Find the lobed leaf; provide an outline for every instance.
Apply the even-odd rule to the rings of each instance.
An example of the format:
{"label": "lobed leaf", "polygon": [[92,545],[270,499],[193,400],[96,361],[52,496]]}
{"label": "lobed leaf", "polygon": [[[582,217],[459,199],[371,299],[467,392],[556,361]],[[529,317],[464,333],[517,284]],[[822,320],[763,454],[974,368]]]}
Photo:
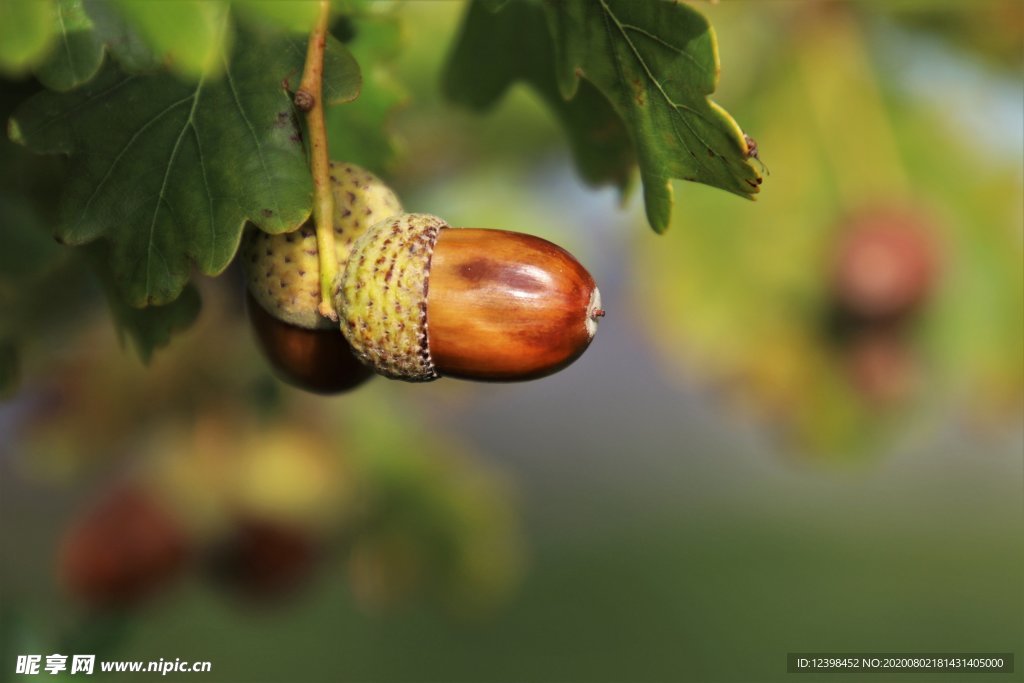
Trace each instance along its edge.
{"label": "lobed leaf", "polygon": [[[89,84],[67,93],[40,93],[19,108],[9,122],[10,137],[38,152],[70,154],[72,165],[62,201],[58,238],[69,244],[85,244],[101,238],[108,242],[112,273],[125,299],[131,306],[164,305],[176,299],[187,281],[193,264],[206,274],[220,273],[234,256],[246,220],[271,233],[293,230],[308,218],[313,192],[302,141],[284,81],[301,72],[305,54],[290,37],[237,25],[237,43],[230,59],[222,59],[219,75],[206,75],[196,83],[183,82],[165,71],[141,75],[127,74],[108,63]],[[358,66],[341,44],[331,40],[324,76],[333,99],[355,98],[360,82]]]}
{"label": "lobed leaf", "polygon": [[102,245],[94,244],[86,248],[86,257],[102,288],[122,347],[129,339],[143,363],[148,363],[155,351],[168,345],[172,335],[191,326],[198,316],[201,308],[200,296],[195,286],[189,283],[175,300],[166,305],[141,308],[133,307],[125,300],[110,268],[109,260]]}
{"label": "lobed leaf", "polygon": [[639,161],[648,221],[658,233],[668,228],[673,200],[670,179],[677,178],[708,184],[748,198],[757,193],[762,179],[750,162],[743,132],[729,114],[708,98],[717,85],[719,65],[715,33],[705,18],[696,10],[680,2],[636,2],[632,0],[550,0],[544,4],[555,39],[558,83],[565,98],[576,95],[581,78],[591,82],[608,98],[631,132]]}

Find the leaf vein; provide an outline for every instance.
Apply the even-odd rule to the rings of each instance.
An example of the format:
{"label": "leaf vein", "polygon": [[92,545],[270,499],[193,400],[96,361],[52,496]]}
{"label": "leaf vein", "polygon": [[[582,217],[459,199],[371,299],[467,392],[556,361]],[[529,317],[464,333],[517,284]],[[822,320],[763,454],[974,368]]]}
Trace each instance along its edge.
{"label": "leaf vein", "polygon": [[[671,107],[673,111],[678,112],[679,107],[687,105],[677,105],[663,88],[659,80],[655,77],[638,49],[625,31],[624,26],[608,5],[606,0],[599,0],[605,13],[615,24],[636,60],[640,65],[647,77],[665,100]],[[672,124],[677,138],[683,146],[691,153],[691,157],[704,169],[713,175],[713,169],[707,165],[702,156],[694,152],[682,137],[675,123],[674,118],[670,116],[669,120]],[[702,144],[709,149],[713,149],[690,124],[685,116],[679,115],[679,117],[690,132]],[[623,87],[628,89],[628,85],[623,81]],[[693,111],[688,106],[688,110]]]}
{"label": "leaf vein", "polygon": [[275,195],[274,200],[275,208],[279,217],[281,216],[280,203],[273,189],[274,184],[269,171],[258,136],[255,129],[245,112],[239,97],[237,91],[233,76],[230,69],[230,65],[225,57],[225,68],[224,77],[229,86],[233,101],[242,119],[245,123],[253,140],[254,146],[266,179],[268,187],[271,193]]}
{"label": "leaf vein", "polygon": [[96,186],[83,207],[78,218],[72,225],[68,232],[74,232],[75,228],[84,220],[93,202],[112,175],[117,166],[128,151],[144,132],[175,108],[189,100],[193,96],[189,96],[173,103],[148,121],[132,135],[114,159],[104,176]]}
{"label": "leaf vein", "polygon": [[57,16],[60,27],[60,31],[62,42],[68,61],[70,71],[72,72],[73,82],[77,83],[79,79],[71,53],[67,35],[67,31],[64,19],[64,8],[62,3],[57,3]]}
{"label": "leaf vein", "polygon": [[687,59],[697,68],[701,68],[700,63],[690,54],[687,51],[672,44],[660,37],[639,26],[624,23],[620,25],[624,28],[622,29],[630,30],[646,37],[677,54]]}

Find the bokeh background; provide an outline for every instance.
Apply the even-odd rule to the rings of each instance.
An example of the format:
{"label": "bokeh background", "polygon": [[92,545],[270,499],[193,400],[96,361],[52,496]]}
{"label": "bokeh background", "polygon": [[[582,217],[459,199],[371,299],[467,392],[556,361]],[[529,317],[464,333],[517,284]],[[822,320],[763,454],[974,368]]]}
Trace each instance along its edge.
{"label": "bokeh background", "polygon": [[[100,659],[212,661],[213,673],[170,675],[165,680],[270,681],[768,681],[785,679],[787,651],[1024,652],[1024,5],[1015,0],[964,2],[734,2],[697,5],[717,30],[722,62],[719,100],[756,139],[769,173],[756,203],[679,181],[673,224],[664,237],[648,230],[637,193],[584,187],[575,174],[563,131],[537,96],[520,86],[483,117],[446,103],[437,84],[464,6],[461,2],[410,2],[397,7],[405,25],[384,78],[408,91],[389,127],[402,152],[379,171],[413,210],[438,213],[455,225],[513,229],[540,235],[570,248],[599,281],[608,313],[589,352],[561,374],[526,384],[478,385],[448,380],[417,387],[379,379],[338,398],[308,396],[273,379],[247,327],[239,273],[198,281],[203,304],[200,320],[144,365],[117,337],[100,293],[73,263],[33,273],[0,246],[5,296],[27,300],[30,343],[20,347],[19,386],[0,406],[0,680],[12,679],[16,654],[95,653]],[[73,298],[75,315],[46,316],[46,297]],[[94,680],[126,680],[126,674],[96,674]]]}

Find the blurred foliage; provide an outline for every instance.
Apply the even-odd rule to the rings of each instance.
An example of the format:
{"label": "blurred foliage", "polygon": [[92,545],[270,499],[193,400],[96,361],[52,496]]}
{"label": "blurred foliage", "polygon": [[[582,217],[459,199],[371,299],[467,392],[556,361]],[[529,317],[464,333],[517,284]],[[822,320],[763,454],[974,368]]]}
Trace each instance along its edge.
{"label": "blurred foliage", "polygon": [[53,28],[56,12],[55,4],[50,0],[37,2],[5,2],[0,5],[0,69],[7,74],[18,74],[27,66],[37,63],[46,55],[54,40]]}
{"label": "blurred foliage", "polygon": [[[898,93],[868,58],[865,28],[839,5],[824,11],[806,4],[790,10],[789,39],[773,54],[778,66],[753,85],[761,102],[755,128],[778,183],[755,209],[716,202],[713,196],[696,195],[677,217],[678,228],[662,242],[640,244],[635,268],[648,275],[635,281],[638,302],[656,343],[671,366],[724,384],[728,394],[782,425],[791,438],[811,453],[858,458],[881,451],[919,418],[935,422],[952,406],[942,404],[948,397],[980,419],[1018,414],[1024,394],[1024,337],[1021,239],[1014,167],[994,165],[957,139],[930,110]],[[856,213],[896,206],[926,228],[941,255],[936,284],[920,315],[901,336],[901,351],[871,347],[872,358],[862,357],[859,347],[836,347],[829,328],[833,271],[847,227]],[[879,404],[864,385],[865,363],[889,362],[882,377],[906,376],[905,396]],[[880,269],[870,277],[886,277]]]}
{"label": "blurred foliage", "polygon": [[325,112],[325,121],[332,154],[335,159],[342,159],[381,174],[388,170],[400,148],[400,142],[393,131],[391,120],[396,109],[407,103],[409,96],[404,86],[394,73],[394,61],[401,50],[405,28],[400,13],[393,8],[380,9],[372,3],[367,8],[342,16],[332,32],[342,40],[360,66],[363,80],[362,87],[358,98],[344,106],[328,108]]}
{"label": "blurred foliage", "polygon": [[897,2],[873,3],[865,8],[884,13],[900,24],[915,30],[931,32],[942,37],[958,47],[983,56],[989,62],[1013,73],[1019,73],[1023,60],[1021,41],[1024,34],[1024,5],[1016,0],[985,0],[969,7],[959,2],[936,2],[932,0],[901,0]]}
{"label": "blurred foliage", "polygon": [[[312,583],[322,565],[343,557],[356,603],[376,613],[424,600],[458,614],[475,614],[502,602],[519,580],[524,550],[510,491],[499,475],[480,465],[469,447],[419,425],[414,409],[397,409],[378,392],[363,390],[356,401],[328,408],[317,399],[275,384],[270,395],[258,388],[267,378],[238,319],[230,313],[208,319],[145,370],[121,361],[106,332],[87,329],[77,334],[76,353],[35,376],[26,415],[10,438],[23,477],[69,483],[98,472],[119,471],[80,512],[63,539],[58,574],[69,595],[94,610],[132,610],[169,590],[187,571],[205,576],[246,602],[274,601]],[[212,286],[207,293],[208,310],[229,310],[235,300]]]}
{"label": "blurred foliage", "polygon": [[225,65],[225,56],[230,50],[231,33],[227,31],[228,4],[223,2],[204,2],[200,0],[187,0],[170,3],[154,3],[141,0],[116,0],[117,7],[124,18],[133,25],[158,60],[174,72],[191,80],[196,80],[220,74]]}

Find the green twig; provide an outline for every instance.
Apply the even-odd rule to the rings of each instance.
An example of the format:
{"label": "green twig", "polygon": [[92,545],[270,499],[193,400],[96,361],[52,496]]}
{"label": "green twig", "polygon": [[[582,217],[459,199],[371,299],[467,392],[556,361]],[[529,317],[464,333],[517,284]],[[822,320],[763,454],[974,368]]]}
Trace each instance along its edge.
{"label": "green twig", "polygon": [[319,263],[321,300],[319,310],[321,315],[334,321],[338,320],[331,294],[338,271],[334,239],[333,221],[334,209],[329,166],[328,141],[324,122],[322,88],[323,76],[323,59],[328,27],[329,0],[321,0],[317,21],[310,35],[302,79],[295,97],[295,106],[305,113],[310,143],[310,161],[314,190],[313,219],[315,224]]}

